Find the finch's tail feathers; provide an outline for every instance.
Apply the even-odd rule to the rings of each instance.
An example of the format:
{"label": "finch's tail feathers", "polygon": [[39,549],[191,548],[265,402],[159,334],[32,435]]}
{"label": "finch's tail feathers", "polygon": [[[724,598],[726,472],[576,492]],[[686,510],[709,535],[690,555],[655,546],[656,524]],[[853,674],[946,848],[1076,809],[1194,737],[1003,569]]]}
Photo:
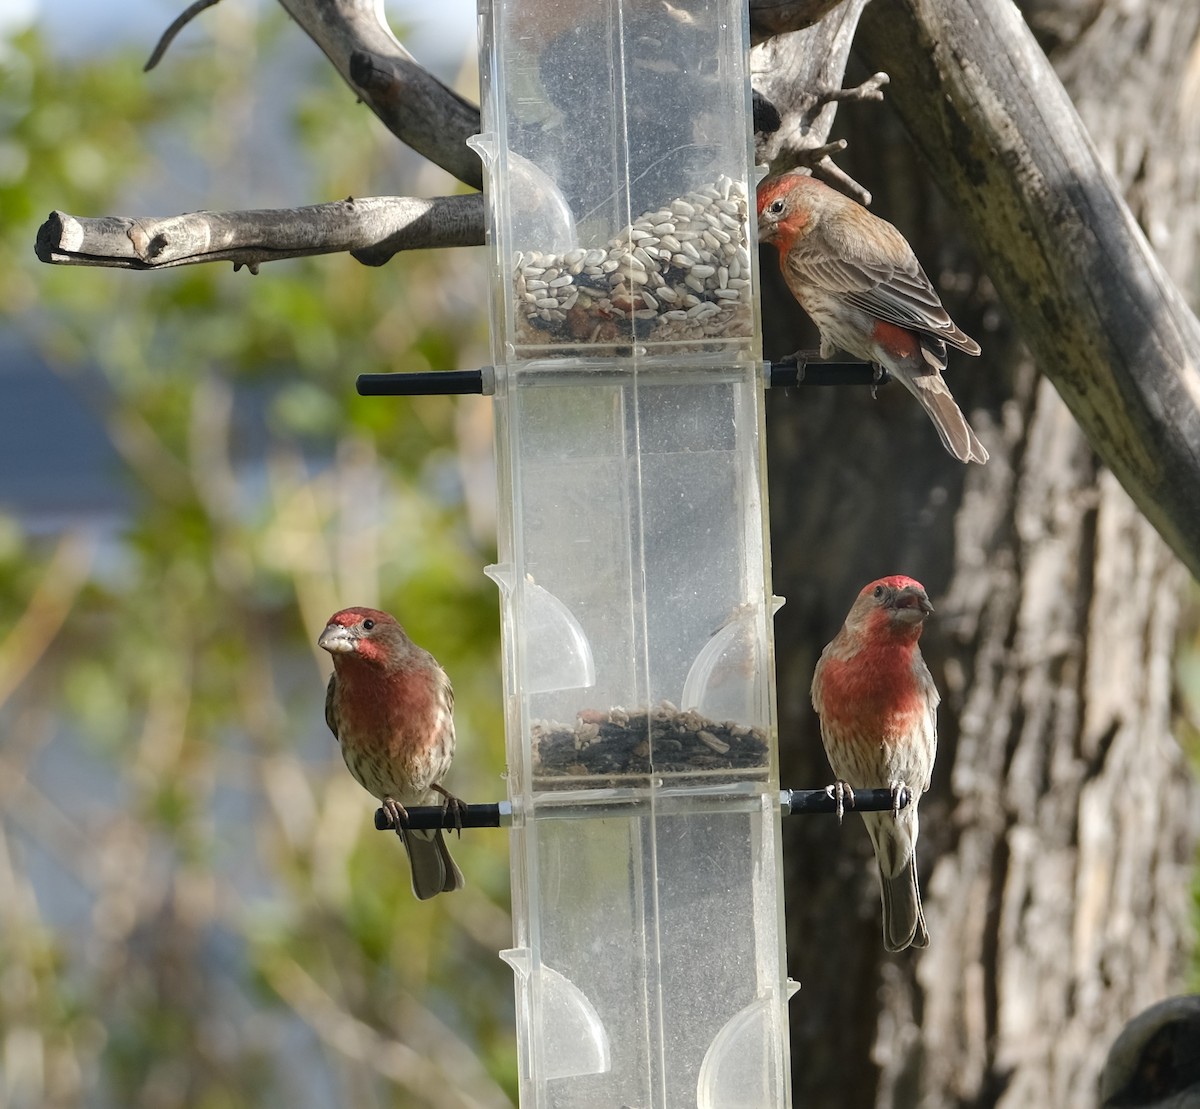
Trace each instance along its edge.
{"label": "finch's tail feathers", "polygon": [[916,874],[915,849],[919,828],[915,805],[902,810],[898,819],[887,813],[863,813],[863,820],[874,846],[880,876],[884,941],[887,951],[896,952],[911,947],[927,947],[928,936]]}
{"label": "finch's tail feathers", "polygon": [[918,887],[914,855],[899,875],[890,878],[880,871],[883,914],[883,925],[885,948],[892,953],[912,947],[924,948],[928,946],[929,939]]}
{"label": "finch's tail feathers", "polygon": [[949,453],[962,462],[986,463],[989,455],[959,408],[939,374],[924,374],[912,379],[905,375],[901,378],[921,404],[935,426],[944,445]]}
{"label": "finch's tail feathers", "polygon": [[444,892],[452,892],[463,887],[465,883],[463,875],[451,856],[441,830],[426,830],[402,829],[400,834],[410,860],[412,875],[412,885],[415,896],[422,901]]}

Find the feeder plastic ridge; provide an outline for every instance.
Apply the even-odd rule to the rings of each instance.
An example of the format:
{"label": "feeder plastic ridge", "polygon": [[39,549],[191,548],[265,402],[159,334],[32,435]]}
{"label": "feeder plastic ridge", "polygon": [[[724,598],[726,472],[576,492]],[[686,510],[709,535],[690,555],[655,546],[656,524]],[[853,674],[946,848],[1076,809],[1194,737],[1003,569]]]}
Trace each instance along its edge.
{"label": "feeder plastic ridge", "polygon": [[513,967],[517,1001],[520,1105],[525,1109],[738,1109],[775,1109],[789,1104],[787,1028],[772,621],[763,437],[763,383],[757,297],[747,18],[744,0],[690,0],[686,5],[613,0],[570,5],[537,0],[482,0],[481,9],[482,134],[473,141],[485,166],[498,480],[498,561],[489,571],[500,587],[515,944],[502,955]]}

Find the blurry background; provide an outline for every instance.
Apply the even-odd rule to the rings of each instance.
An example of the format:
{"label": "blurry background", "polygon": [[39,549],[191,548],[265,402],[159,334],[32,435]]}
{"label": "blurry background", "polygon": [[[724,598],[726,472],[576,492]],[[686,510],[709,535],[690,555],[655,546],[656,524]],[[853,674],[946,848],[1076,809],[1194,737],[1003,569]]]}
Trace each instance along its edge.
{"label": "blurry background", "polygon": [[[148,274],[40,265],[32,252],[36,230],[51,208],[91,215],[299,205],[356,194],[432,195],[456,190],[454,181],[398,145],[275,4],[223,3],[189,26],[153,74],[141,66],[181,2],[8,1],[0,14],[0,1106],[508,1106],[515,1079],[511,972],[495,955],[510,944],[505,833],[470,833],[453,849],[469,880],[464,893],[417,904],[396,838],[373,831],[374,802],[348,775],[322,717],[327,660],[314,641],[331,612],[353,602],[389,608],[443,664],[456,684],[459,754],[449,785],[472,802],[503,796],[497,598],[481,568],[494,558],[489,402],[481,398],[359,399],[352,390],[357,372],[481,365],[488,358],[482,252],[416,253],[371,270],[344,256],[271,264],[256,278],[223,265]],[[423,62],[475,99],[474,3],[455,0],[427,16],[396,3],[388,14]]]}

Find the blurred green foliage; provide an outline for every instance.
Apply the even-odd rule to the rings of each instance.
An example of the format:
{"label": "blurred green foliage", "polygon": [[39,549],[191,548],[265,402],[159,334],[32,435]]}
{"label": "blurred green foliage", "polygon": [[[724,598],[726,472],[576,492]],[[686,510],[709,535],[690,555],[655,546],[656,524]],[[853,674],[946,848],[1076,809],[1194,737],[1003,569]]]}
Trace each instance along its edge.
{"label": "blurred green foliage", "polygon": [[[83,216],[186,210],[199,180],[207,208],[289,206],[348,194],[441,192],[449,186],[377,125],[292,25],[277,16],[257,25],[224,8],[205,16],[222,49],[175,51],[149,76],[131,54],[56,60],[32,31],[7,41],[0,63],[0,328],[23,337],[92,410],[107,434],[131,508],[112,526],[84,516],[36,536],[11,512],[0,522],[0,1106],[508,1105],[516,1091],[511,976],[495,954],[510,943],[505,836],[478,832],[454,844],[468,889],[421,905],[414,900],[399,843],[372,830],[373,802],[346,773],[322,717],[327,660],[313,643],[328,614],[347,603],[380,604],[439,658],[456,683],[459,753],[449,786],[471,801],[497,798],[503,766],[496,597],[481,568],[495,556],[487,512],[468,515],[467,461],[487,457],[490,422],[482,398],[362,399],[352,393],[356,372],[478,364],[486,345],[482,261],[474,252],[411,255],[372,270],[340,256],[268,265],[258,277],[212,265],[150,274],[39,265],[32,252],[36,227],[52,207]],[[285,154],[287,183],[257,191],[275,147],[262,141],[272,72],[290,74],[293,99],[273,108],[289,129],[267,137]],[[27,412],[52,451],[55,413]]]}

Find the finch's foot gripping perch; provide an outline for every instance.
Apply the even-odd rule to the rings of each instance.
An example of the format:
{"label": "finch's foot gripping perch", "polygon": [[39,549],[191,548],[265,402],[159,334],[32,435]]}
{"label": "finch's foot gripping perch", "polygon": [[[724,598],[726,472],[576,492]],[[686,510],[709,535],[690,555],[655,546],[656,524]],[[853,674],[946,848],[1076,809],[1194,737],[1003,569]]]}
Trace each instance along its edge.
{"label": "finch's foot gripping perch", "polygon": [[788,388],[799,385],[820,386],[870,385],[874,388],[889,381],[891,375],[883,368],[861,360],[835,360],[821,359],[819,351],[801,349],[765,365],[767,385],[772,388]]}
{"label": "finch's foot gripping perch", "polygon": [[404,806],[392,798],[385,798],[382,802],[380,811],[384,813],[389,823],[388,827],[399,834],[401,828],[408,823],[408,813]]}
{"label": "finch's foot gripping perch", "polygon": [[772,365],[795,368],[795,375],[794,384],[799,385],[804,383],[806,369],[809,363],[819,359],[819,351],[811,349],[799,349],[793,353],[783,356]]}
{"label": "finch's foot gripping perch", "polygon": [[467,803],[450,793],[439,784],[434,784],[432,789],[443,796],[444,800],[443,808],[452,815],[454,830],[458,833],[460,838],[468,808]]}
{"label": "finch's foot gripping perch", "polygon": [[905,807],[910,803],[912,795],[905,783],[899,779],[891,783],[890,788],[892,796],[892,814],[894,819],[898,821],[901,808]]}
{"label": "finch's foot gripping perch", "polygon": [[853,809],[855,804],[854,792],[851,786],[843,780],[839,779],[833,784],[826,787],[827,794],[835,800],[835,810],[839,825],[842,821],[846,807]]}

